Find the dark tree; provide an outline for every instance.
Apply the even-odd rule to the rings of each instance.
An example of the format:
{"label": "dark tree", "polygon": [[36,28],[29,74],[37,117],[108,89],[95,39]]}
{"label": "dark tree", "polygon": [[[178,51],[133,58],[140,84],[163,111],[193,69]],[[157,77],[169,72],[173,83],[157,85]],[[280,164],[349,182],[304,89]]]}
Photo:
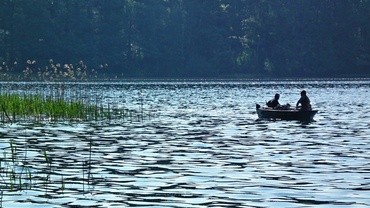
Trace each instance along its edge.
{"label": "dark tree", "polygon": [[1,0],[0,5],[0,68],[21,73],[29,67],[45,71],[51,63],[70,64],[83,63],[99,73],[110,75],[141,77],[226,77],[251,76],[284,77],[288,76],[301,77],[322,77],[370,75],[370,0],[305,0],[299,1],[271,0],[104,0]]}

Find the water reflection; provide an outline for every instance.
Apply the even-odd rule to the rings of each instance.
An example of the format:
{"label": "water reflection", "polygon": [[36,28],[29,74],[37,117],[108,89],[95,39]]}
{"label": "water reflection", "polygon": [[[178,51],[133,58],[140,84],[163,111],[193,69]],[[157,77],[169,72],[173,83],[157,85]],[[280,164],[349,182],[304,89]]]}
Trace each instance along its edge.
{"label": "water reflection", "polygon": [[[344,81],[268,82],[264,83],[236,82],[189,83],[185,82],[167,83],[128,83],[70,85],[66,89],[98,93],[104,102],[111,102],[119,105],[123,99],[128,108],[136,108],[142,98],[144,109],[156,113],[156,117],[139,121],[109,121],[85,123],[52,123],[3,125],[0,129],[0,147],[7,155],[11,155],[10,140],[14,141],[17,167],[27,167],[32,175],[31,181],[24,177],[22,184],[29,183],[32,188],[12,191],[3,185],[2,206],[7,207],[101,207],[151,206],[164,207],[305,207],[312,206],[335,207],[369,207],[370,203],[368,196],[370,192],[370,168],[369,122],[368,102],[370,81]],[[281,92],[281,102],[295,102],[302,88],[307,89],[312,102],[320,111],[313,122],[308,124],[292,121],[269,121],[257,120],[254,108],[256,102],[263,102],[276,92]],[[20,90],[23,86],[16,87],[9,85],[1,87],[11,90]],[[37,89],[43,84],[37,83],[26,90]]]}

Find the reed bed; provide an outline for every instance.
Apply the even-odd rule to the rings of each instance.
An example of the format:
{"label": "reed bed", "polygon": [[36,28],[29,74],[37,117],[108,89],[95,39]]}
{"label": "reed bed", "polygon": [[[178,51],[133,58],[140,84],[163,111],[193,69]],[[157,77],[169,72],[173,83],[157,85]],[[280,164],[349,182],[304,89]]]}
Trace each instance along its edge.
{"label": "reed bed", "polygon": [[[1,154],[0,155],[0,207],[1,207],[4,192],[8,192],[34,189],[39,191],[43,190],[46,195],[48,191],[63,193],[65,187],[66,181],[55,163],[53,165],[53,158],[46,149],[39,149],[39,154],[32,158],[28,157],[27,148],[22,150],[22,146],[17,145],[13,140],[9,140],[9,147],[4,147],[0,149]],[[76,166],[81,169],[82,175],[81,181],[68,181],[69,184],[82,184],[82,191],[85,192],[85,182],[88,188],[90,187],[92,180],[94,180],[91,170],[91,148],[92,142],[90,139],[89,159],[83,161],[81,166]]]}
{"label": "reed bed", "polygon": [[85,103],[80,100],[68,100],[61,98],[44,97],[36,95],[0,94],[0,120],[4,123],[12,123],[20,121],[81,121],[98,120],[124,118],[129,116],[133,113],[126,109],[113,109],[109,106],[105,107],[94,104]]}

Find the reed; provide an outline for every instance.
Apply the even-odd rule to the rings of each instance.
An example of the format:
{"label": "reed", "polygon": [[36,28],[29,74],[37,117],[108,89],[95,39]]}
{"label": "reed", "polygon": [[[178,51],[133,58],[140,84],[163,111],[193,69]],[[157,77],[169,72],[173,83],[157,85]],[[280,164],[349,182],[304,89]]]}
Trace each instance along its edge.
{"label": "reed", "polygon": [[14,140],[10,140],[9,145],[10,150],[9,157],[7,156],[7,152],[3,150],[3,158],[0,158],[0,173],[1,185],[0,187],[1,191],[4,190],[20,190],[25,188],[24,186],[23,179],[25,178],[25,174],[23,172],[24,166],[21,167],[17,164],[21,164],[21,163],[16,156],[17,154],[17,149],[13,141]]}
{"label": "reed", "polygon": [[[0,192],[7,191],[16,191],[30,189],[32,188],[33,181],[41,183],[44,183],[46,192],[47,192],[48,188],[48,184],[51,183],[51,175],[54,174],[51,169],[52,165],[52,161],[49,155],[45,149],[42,153],[46,168],[38,173],[45,173],[44,181],[39,182],[41,178],[31,172],[32,159],[27,158],[27,152],[19,151],[14,142],[11,139],[9,142],[9,147],[0,149],[3,153],[3,157],[0,157]],[[16,156],[21,154],[24,154],[24,159]],[[2,199],[1,195],[0,200]]]}
{"label": "reed", "polygon": [[2,113],[0,114],[1,120],[4,123],[8,122],[13,123],[19,121],[37,121],[48,120],[52,121],[79,120],[97,120],[123,118],[123,110],[117,109],[113,109],[109,106],[105,108],[97,103],[95,104],[91,104],[85,103],[80,100],[73,101],[64,99],[63,97],[43,97],[36,95],[1,94],[0,95],[0,109]]}
{"label": "reed", "polygon": [[[90,69],[83,60],[81,60],[75,63],[61,63],[57,62],[52,59],[48,61],[25,60],[19,62],[15,61],[16,62],[5,61],[0,58],[0,80],[3,81],[67,81],[79,81],[103,79],[109,79],[113,78],[106,73],[109,68],[108,64],[102,64],[95,66],[95,68]],[[116,75],[114,79],[119,79]]]}
{"label": "reed", "polygon": [[[145,115],[143,107],[144,101],[142,95],[140,91],[141,100],[137,110],[131,110],[116,107],[114,103],[106,104],[101,96],[94,90],[86,95],[82,85],[80,85],[80,90],[71,91],[67,89],[65,83],[74,83],[97,80],[111,80],[112,78],[105,73],[110,70],[108,64],[101,64],[97,69],[90,69],[82,59],[77,63],[68,63],[62,64],[50,59],[47,63],[31,60],[10,63],[0,59],[0,81],[40,81],[46,83],[45,88],[37,88],[37,92],[32,90],[31,84],[24,89],[24,94],[8,94],[6,86],[0,84],[0,122],[5,123],[12,123],[22,121],[28,122],[49,121],[95,121],[121,119],[127,119],[131,121],[143,121]],[[92,97],[96,96],[96,102],[91,101],[86,101],[86,97]],[[54,83],[49,85],[48,83]]]}

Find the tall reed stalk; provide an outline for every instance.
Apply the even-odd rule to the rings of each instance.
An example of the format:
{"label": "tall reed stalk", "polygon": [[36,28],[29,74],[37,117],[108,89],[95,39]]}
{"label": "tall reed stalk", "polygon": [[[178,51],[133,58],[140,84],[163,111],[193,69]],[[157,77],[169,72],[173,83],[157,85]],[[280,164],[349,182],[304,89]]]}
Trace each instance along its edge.
{"label": "tall reed stalk", "polygon": [[86,104],[80,100],[74,101],[67,100],[62,97],[53,98],[51,97],[43,97],[35,95],[0,94],[0,104],[2,113],[0,114],[2,122],[15,122],[24,120],[29,121],[52,120],[52,121],[61,120],[87,120],[110,119],[121,116],[118,114],[112,115],[113,109],[109,106],[105,109],[102,105],[94,104]]}

